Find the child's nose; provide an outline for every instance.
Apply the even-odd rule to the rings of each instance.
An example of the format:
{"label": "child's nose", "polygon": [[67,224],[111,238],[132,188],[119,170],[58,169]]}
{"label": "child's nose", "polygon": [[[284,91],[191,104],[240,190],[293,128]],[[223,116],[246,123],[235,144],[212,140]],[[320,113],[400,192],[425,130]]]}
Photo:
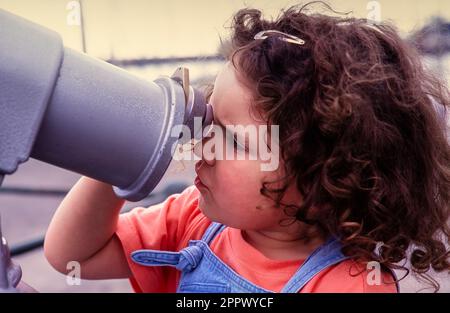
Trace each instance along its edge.
{"label": "child's nose", "polygon": [[214,156],[215,147],[212,147],[211,151],[204,151],[204,146],[206,142],[212,138],[209,137],[203,137],[203,139],[198,141],[194,146],[193,150],[195,155],[196,155],[203,160],[209,165],[211,166],[215,164],[215,154]]}

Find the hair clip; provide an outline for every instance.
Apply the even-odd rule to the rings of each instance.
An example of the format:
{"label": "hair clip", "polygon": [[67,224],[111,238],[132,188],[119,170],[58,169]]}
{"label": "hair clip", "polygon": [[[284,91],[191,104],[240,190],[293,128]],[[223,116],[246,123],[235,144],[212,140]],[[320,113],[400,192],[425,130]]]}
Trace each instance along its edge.
{"label": "hair clip", "polygon": [[267,35],[271,34],[275,34],[282,35],[282,36],[275,37],[281,40],[290,43],[301,45],[305,44],[305,41],[297,37],[280,31],[274,30],[265,30],[257,33],[254,37],[255,40],[264,40],[270,36]]}

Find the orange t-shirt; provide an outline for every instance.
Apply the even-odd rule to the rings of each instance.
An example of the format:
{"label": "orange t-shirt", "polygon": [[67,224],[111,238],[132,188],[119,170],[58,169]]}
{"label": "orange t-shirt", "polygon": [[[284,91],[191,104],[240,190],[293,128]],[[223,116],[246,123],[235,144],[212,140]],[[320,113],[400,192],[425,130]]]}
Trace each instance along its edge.
{"label": "orange t-shirt", "polygon": [[[129,256],[134,250],[145,249],[172,251],[179,251],[188,245],[189,240],[200,240],[211,222],[200,210],[198,206],[199,192],[195,186],[190,186],[180,194],[171,195],[162,203],[147,208],[138,207],[127,213],[120,215],[116,233],[122,244],[133,276],[129,279],[135,292],[176,292],[181,273],[176,269],[169,266],[147,267],[134,263]],[[279,292],[298,269],[303,261],[297,260],[280,261],[268,258],[244,240],[239,229],[227,227],[210,243],[211,250],[226,264],[240,275],[256,285],[275,292]],[[396,292],[395,284],[390,283],[386,284],[372,285],[367,283],[368,271],[361,271],[362,266],[351,260],[347,260],[330,267],[320,272],[305,285],[301,292]],[[388,273],[383,273],[381,281],[391,282],[393,277]]]}

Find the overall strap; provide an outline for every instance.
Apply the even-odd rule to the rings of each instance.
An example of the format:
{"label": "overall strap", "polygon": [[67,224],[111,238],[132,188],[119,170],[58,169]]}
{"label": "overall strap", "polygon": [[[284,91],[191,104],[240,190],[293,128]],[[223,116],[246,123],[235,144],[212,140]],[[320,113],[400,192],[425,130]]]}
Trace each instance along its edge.
{"label": "overall strap", "polygon": [[150,267],[155,266],[171,266],[176,268],[181,271],[190,271],[197,267],[203,255],[203,251],[200,247],[195,245],[191,245],[183,249],[179,252],[164,251],[154,250],[137,250],[131,253],[131,259],[136,263],[141,265]]}
{"label": "overall strap", "polygon": [[214,222],[213,221],[209,227],[208,227],[201,240],[209,245],[212,241],[226,226],[220,223]]}
{"label": "overall strap", "polygon": [[340,241],[334,238],[330,238],[321,246],[316,249],[305,261],[281,291],[284,293],[294,293],[298,292],[316,275],[323,270],[331,266],[349,258],[344,255],[341,251],[341,246]]}
{"label": "overall strap", "polygon": [[[197,267],[203,255],[203,251],[201,247],[194,242],[190,242],[189,246],[178,252],[165,251],[145,249],[135,251],[131,253],[131,259],[136,263],[145,266],[171,266],[176,268],[181,271],[190,271]],[[213,222],[207,229],[201,240],[202,241],[209,245],[209,244],[226,226],[222,224]]]}

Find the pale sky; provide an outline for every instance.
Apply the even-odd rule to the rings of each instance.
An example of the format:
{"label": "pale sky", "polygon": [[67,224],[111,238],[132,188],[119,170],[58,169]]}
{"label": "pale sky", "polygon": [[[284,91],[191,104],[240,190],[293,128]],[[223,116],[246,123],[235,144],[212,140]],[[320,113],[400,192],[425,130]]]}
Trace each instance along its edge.
{"label": "pale sky", "polygon": [[[219,42],[219,34],[226,37],[227,32],[225,27],[230,24],[230,18],[238,9],[248,6],[260,9],[268,16],[277,15],[279,9],[299,2],[284,0],[165,0],[82,0],[85,22],[87,53],[95,57],[108,58],[113,54],[117,58],[159,57],[210,55],[216,53]],[[419,28],[434,15],[440,15],[450,20],[450,0],[384,0],[376,1],[354,0],[327,1],[338,11],[353,11],[355,16],[363,17],[378,16],[383,20],[392,20],[403,33]],[[80,26],[72,25],[76,11],[73,7],[73,1],[67,0],[0,0],[0,8],[24,17],[54,30],[62,35],[65,45],[81,51]],[[379,4],[379,15],[373,6]]]}

